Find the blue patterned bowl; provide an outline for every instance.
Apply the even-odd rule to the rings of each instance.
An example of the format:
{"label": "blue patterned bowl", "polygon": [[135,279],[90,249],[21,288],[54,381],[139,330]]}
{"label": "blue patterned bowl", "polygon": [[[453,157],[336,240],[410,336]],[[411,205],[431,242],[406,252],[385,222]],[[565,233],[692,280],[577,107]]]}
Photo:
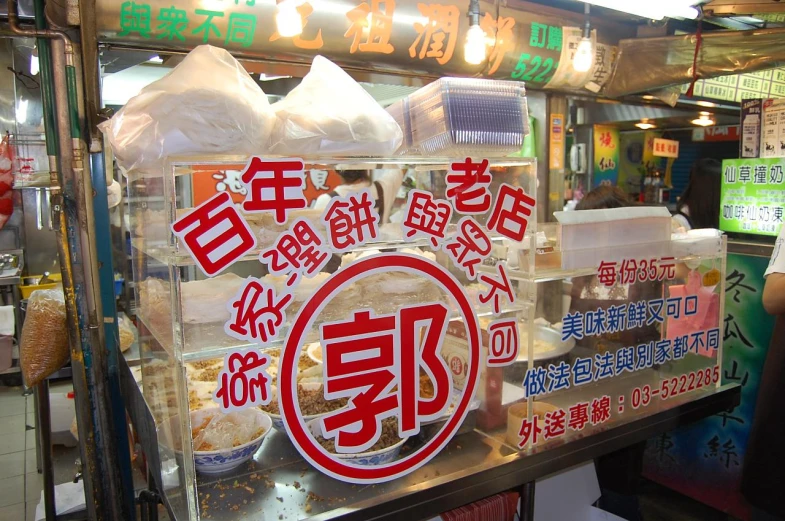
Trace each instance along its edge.
{"label": "blue patterned bowl", "polygon": [[[196,470],[202,473],[220,473],[232,470],[251,458],[257,451],[272,427],[272,422],[269,416],[259,409],[249,409],[250,414],[257,414],[259,426],[264,429],[264,433],[255,439],[231,449],[212,451],[194,451],[194,459]],[[217,413],[219,408],[203,409],[191,412],[191,425],[200,425],[205,417]]]}
{"label": "blue patterned bowl", "polygon": [[[336,457],[348,463],[364,466],[372,466],[384,464],[396,460],[400,453],[401,448],[408,439],[402,439],[397,443],[389,447],[380,450],[353,454],[332,454]],[[316,437],[321,436],[318,419],[307,422],[307,426],[311,433]]]}

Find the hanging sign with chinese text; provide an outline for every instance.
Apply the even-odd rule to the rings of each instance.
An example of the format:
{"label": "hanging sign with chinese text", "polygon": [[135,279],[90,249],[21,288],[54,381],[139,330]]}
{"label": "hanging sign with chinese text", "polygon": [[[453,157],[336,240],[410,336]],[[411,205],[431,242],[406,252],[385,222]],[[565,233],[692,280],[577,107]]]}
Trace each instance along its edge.
{"label": "hanging sign with chinese text", "polygon": [[653,148],[654,156],[657,157],[678,158],[679,148],[679,141],[660,138],[654,138]]}
{"label": "hanging sign with chinese text", "polygon": [[[488,37],[487,59],[478,65],[467,64],[463,57],[463,44],[470,24],[467,16],[468,2],[414,2],[406,0],[386,0],[348,3],[343,10],[327,9],[319,2],[301,2],[296,8],[302,20],[302,33],[293,37],[280,36],[275,25],[276,3],[242,0],[224,5],[207,6],[191,0],[179,0],[167,3],[160,0],[99,0],[96,4],[98,39],[103,42],[180,51],[205,44],[223,47],[239,58],[257,58],[274,55],[281,61],[304,64],[319,53],[342,65],[372,67],[377,71],[394,73],[465,74],[524,81],[532,85],[545,85],[560,71],[568,70],[571,62],[563,60],[566,39],[563,34],[564,17],[543,13],[528,12],[504,6],[480,11],[480,26]],[[587,83],[602,86],[612,70],[615,48],[597,43],[596,65],[573,86],[582,89]],[[573,23],[581,23],[577,16]]]}
{"label": "hanging sign with chinese text", "polygon": [[774,236],[778,235],[783,222],[783,212],[785,208],[785,158],[771,158],[769,159],[740,159],[724,160],[722,166],[721,199],[719,228],[724,231]]}
{"label": "hanging sign with chinese text", "polygon": [[593,129],[594,139],[594,168],[592,185],[596,187],[602,184],[609,184],[614,185],[617,183],[619,171],[619,152],[620,144],[619,131],[617,128],[603,125],[595,125]]}
{"label": "hanging sign with chinese text", "polygon": [[[226,307],[230,317],[224,325],[225,334],[253,347],[231,348],[226,355],[213,398],[225,412],[266,404],[272,399],[270,357],[259,348],[282,347],[275,384],[280,415],[293,443],[307,460],[329,476],[357,483],[377,483],[403,476],[429,461],[452,439],[471,409],[478,407],[475,397],[483,364],[499,368],[515,362],[521,349],[515,321],[501,317],[489,326],[490,342],[483,337],[475,308],[484,307],[492,317],[505,313],[517,302],[517,288],[504,261],[488,267],[493,238],[522,243],[536,203],[519,185],[494,182],[489,161],[466,159],[452,163],[445,177],[444,200],[425,190],[410,189],[398,228],[402,240],[445,254],[448,263],[485,289],[472,297],[450,270],[423,254],[379,252],[345,263],[331,275],[325,272],[330,261],[383,242],[382,224],[372,190],[366,187],[332,199],[317,218],[307,213],[304,192],[308,169],[300,158],[268,159],[253,156],[236,176],[246,196],[238,207],[224,190],[175,220],[172,230],[183,248],[207,277],[217,276],[239,260],[261,262],[268,276],[247,278]],[[321,376],[325,401],[344,400],[347,405],[316,418],[305,418],[299,399],[298,364],[304,346],[315,339],[322,350]],[[422,425],[444,421],[440,431],[417,450],[381,465],[356,466],[340,456],[370,453],[394,419],[396,437],[403,440],[420,432]],[[376,303],[361,304],[342,295],[370,282],[416,287],[399,300],[382,290]],[[459,386],[443,346],[448,328],[461,334],[468,354]],[[313,293],[292,312],[300,287],[318,280]],[[253,232],[260,214],[269,225]],[[325,449],[323,440],[331,440],[334,451]],[[423,377],[429,381],[427,394],[421,388]]]}

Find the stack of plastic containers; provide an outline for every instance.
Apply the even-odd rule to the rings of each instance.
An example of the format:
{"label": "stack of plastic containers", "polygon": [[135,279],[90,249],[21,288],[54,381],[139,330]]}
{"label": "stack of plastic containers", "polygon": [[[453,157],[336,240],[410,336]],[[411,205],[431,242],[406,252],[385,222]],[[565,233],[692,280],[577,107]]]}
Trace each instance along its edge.
{"label": "stack of plastic containers", "polygon": [[443,78],[420,89],[387,109],[400,125],[404,135],[399,153],[431,156],[470,155],[477,156],[482,155],[500,157],[520,150],[528,131],[528,116],[524,84],[519,82],[479,79],[457,78]]}

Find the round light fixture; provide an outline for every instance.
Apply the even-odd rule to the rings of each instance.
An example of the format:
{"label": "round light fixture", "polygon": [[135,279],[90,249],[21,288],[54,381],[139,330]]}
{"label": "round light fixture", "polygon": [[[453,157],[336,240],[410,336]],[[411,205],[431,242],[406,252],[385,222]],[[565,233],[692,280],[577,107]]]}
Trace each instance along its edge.
{"label": "round light fixture", "polygon": [[695,125],[705,127],[715,125],[715,120],[711,117],[711,113],[707,112],[700,112],[699,118],[692,120],[691,123]]}
{"label": "round light fixture", "polygon": [[292,37],[300,35],[303,29],[302,19],[297,9],[297,5],[294,0],[282,0],[277,5],[277,11],[275,19],[278,32],[281,37]]}
{"label": "round light fixture", "polygon": [[648,119],[644,118],[639,122],[635,124],[636,127],[643,130],[648,130],[656,127],[657,126],[652,123],[650,123]]}

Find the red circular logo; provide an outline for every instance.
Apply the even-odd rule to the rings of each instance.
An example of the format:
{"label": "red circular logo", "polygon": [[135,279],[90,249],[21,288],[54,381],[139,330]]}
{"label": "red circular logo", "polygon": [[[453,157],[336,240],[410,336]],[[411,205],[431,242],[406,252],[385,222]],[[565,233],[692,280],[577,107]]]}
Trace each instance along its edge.
{"label": "red circular logo", "polygon": [[[323,472],[337,479],[357,483],[380,483],[406,475],[430,460],[447,444],[460,427],[467,414],[478,384],[479,377],[480,343],[479,324],[469,299],[460,283],[441,266],[422,257],[398,253],[374,255],[353,263],[337,272],[315,292],[308,303],[299,312],[288,334],[283,351],[278,377],[279,403],[283,420],[293,442],[303,457]],[[378,273],[400,271],[428,277],[453,298],[457,304],[466,327],[469,351],[468,366],[468,375],[461,397],[449,419],[436,435],[418,450],[399,460],[378,466],[361,466],[345,462],[333,456],[318,444],[303,421],[297,398],[296,370],[305,334],[330,300],[345,286],[356,280]]]}

